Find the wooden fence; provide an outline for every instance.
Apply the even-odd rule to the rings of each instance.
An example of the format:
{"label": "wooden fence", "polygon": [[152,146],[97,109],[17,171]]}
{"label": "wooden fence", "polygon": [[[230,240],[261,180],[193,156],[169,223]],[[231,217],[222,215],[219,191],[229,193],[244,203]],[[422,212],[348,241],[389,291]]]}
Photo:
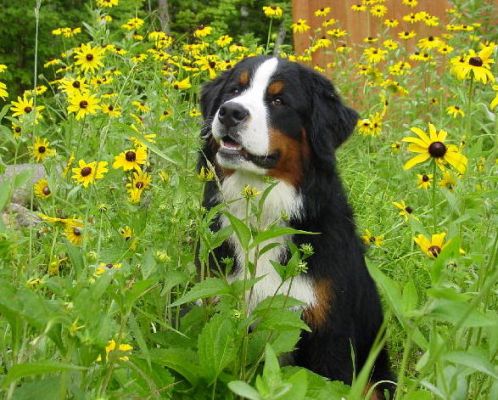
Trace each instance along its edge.
{"label": "wooden fence", "polygon": [[[364,38],[375,36],[384,27],[382,22],[386,19],[396,19],[400,22],[397,27],[393,28],[394,32],[410,31],[414,30],[417,34],[416,38],[411,40],[410,47],[420,38],[441,33],[448,21],[446,10],[452,7],[448,0],[418,0],[418,5],[414,8],[402,4],[401,0],[387,0],[384,4],[389,11],[382,17],[375,17],[366,11],[360,12],[351,10],[351,6],[362,2],[357,0],[293,0],[292,5],[293,22],[301,18],[306,20],[311,27],[311,31],[294,34],[294,43],[296,54],[302,54],[305,49],[309,47],[312,39],[310,33],[320,26],[325,19],[334,18],[338,20],[337,24],[329,29],[336,27],[340,27],[348,32],[348,36],[340,40],[350,44],[361,42]],[[440,19],[440,27],[427,27],[424,23],[410,23],[402,20],[405,15],[418,12],[423,10]],[[313,64],[324,67],[326,63],[326,58],[324,50],[313,53]],[[325,7],[330,7],[332,12],[326,17],[315,17],[314,12]]]}

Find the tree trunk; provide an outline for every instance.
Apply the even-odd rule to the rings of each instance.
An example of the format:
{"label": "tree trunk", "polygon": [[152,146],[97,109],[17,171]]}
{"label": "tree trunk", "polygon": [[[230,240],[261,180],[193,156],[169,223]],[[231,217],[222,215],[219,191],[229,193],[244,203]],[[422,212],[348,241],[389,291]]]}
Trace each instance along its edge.
{"label": "tree trunk", "polygon": [[161,28],[162,31],[168,33],[170,32],[170,18],[168,4],[168,0],[158,0],[158,17],[160,22]]}

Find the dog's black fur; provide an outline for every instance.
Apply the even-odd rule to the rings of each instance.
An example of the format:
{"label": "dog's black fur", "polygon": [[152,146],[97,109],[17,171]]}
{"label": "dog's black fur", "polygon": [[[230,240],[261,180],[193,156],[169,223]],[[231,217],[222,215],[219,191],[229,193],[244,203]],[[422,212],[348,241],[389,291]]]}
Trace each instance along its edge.
{"label": "dog's black fur", "polygon": [[[310,242],[315,252],[308,260],[307,276],[315,283],[317,288],[327,288],[328,292],[320,297],[328,303],[322,305],[325,312],[325,319],[308,318],[305,310],[303,317],[311,327],[312,332],[303,332],[294,354],[295,363],[331,379],[351,384],[354,374],[359,372],[364,365],[383,320],[380,300],[374,283],[367,270],[364,259],[363,246],[355,230],[353,215],[338,175],[335,159],[335,151],[352,133],[358,118],[357,113],[344,105],[331,83],[321,75],[299,64],[279,59],[275,79],[283,80],[285,87],[282,94],[286,107],[275,110],[269,104],[270,126],[294,140],[302,147],[308,146],[309,150],[299,168],[302,178],[293,183],[303,199],[304,215],[298,219],[291,219],[289,225],[297,229],[321,233],[317,235],[294,235],[291,240],[297,245]],[[244,60],[216,79],[204,85],[201,96],[201,108],[205,122],[202,132],[204,142],[198,166],[215,165],[219,180],[224,181],[224,170],[216,164],[217,144],[210,134],[211,122],[216,112],[225,101],[233,97],[232,85],[237,85],[238,76],[243,71],[253,72],[267,57],[255,57]],[[392,379],[387,352],[384,347],[376,359],[370,383]],[[219,202],[217,182],[207,182],[204,195],[204,205],[209,209]],[[226,242],[215,251],[218,258],[234,256],[234,249]],[[378,386],[392,391],[391,384]],[[382,398],[381,390],[377,390],[377,398]],[[218,229],[220,224],[214,223],[214,229]]]}

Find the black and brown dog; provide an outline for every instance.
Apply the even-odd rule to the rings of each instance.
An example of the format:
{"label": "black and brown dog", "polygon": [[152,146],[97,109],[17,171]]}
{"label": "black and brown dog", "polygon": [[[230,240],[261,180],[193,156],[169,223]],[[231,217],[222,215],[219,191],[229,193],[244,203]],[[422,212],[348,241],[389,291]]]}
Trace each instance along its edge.
{"label": "black and brown dog", "polygon": [[[295,235],[281,240],[278,246],[262,255],[257,264],[257,276],[264,276],[254,287],[249,300],[249,309],[278,290],[304,302],[303,318],[311,328],[311,332],[303,332],[293,356],[295,363],[331,379],[351,383],[355,372],[363,367],[383,320],[380,301],[375,285],[366,268],[362,245],[357,235],[352,214],[336,169],[335,151],[352,133],[358,118],[357,113],[344,105],[330,82],[321,75],[301,65],[278,58],[260,56],[243,60],[234,67],[203,87],[201,101],[204,124],[202,135],[205,140],[198,167],[215,165],[218,182],[208,182],[205,191],[204,203],[207,209],[226,200],[229,213],[244,218],[245,203],[240,194],[246,185],[263,190],[270,175],[278,182],[266,199],[260,222],[263,227],[276,222],[320,235]],[[272,259],[284,264],[289,253],[284,240],[290,240],[298,246],[307,242],[313,246],[314,253],[308,260],[308,271],[291,281],[283,283],[271,264]],[[231,257],[236,261],[229,279],[241,279],[244,275],[245,255],[234,235],[215,251],[218,258]],[[386,349],[382,349],[376,360],[370,383],[392,380]],[[229,224],[224,216],[219,216],[213,228],[218,229]],[[377,398],[381,398],[383,390],[377,390]],[[378,386],[391,390],[391,384]]]}

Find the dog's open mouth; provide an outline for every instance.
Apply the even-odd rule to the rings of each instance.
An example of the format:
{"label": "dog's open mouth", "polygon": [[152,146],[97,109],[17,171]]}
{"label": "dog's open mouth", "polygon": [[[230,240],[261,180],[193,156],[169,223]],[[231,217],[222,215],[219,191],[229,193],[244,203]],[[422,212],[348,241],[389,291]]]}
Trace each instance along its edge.
{"label": "dog's open mouth", "polygon": [[262,168],[269,169],[275,167],[279,159],[280,155],[278,151],[264,156],[256,155],[249,153],[235,138],[230,135],[224,135],[220,141],[220,147],[218,151],[219,156],[223,158],[231,161],[231,164],[238,159],[249,161]]}

